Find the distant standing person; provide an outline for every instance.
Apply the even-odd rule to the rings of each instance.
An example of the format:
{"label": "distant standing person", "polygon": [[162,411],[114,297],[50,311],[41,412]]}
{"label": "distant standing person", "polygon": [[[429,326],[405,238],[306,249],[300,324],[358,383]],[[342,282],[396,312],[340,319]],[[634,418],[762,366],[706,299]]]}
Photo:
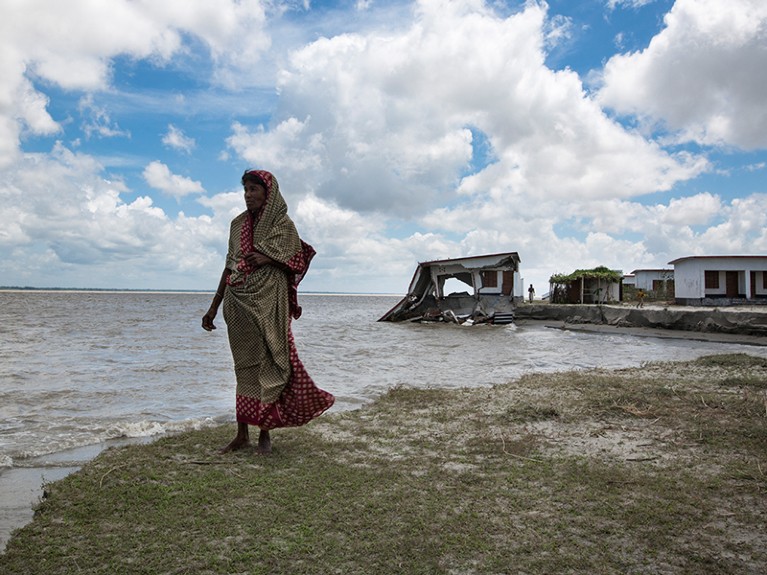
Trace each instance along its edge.
{"label": "distant standing person", "polygon": [[274,176],[265,170],[247,170],[242,177],[246,210],[231,221],[227,259],[216,293],[209,309],[202,319],[202,326],[207,332],[216,329],[213,321],[222,302],[236,378],[236,409],[237,433],[234,439],[222,449],[222,454],[249,446],[249,424],[259,428],[258,453],[271,453],[270,429],[302,425],[323,413],[334,404],[334,396],[316,386],[298,357],[291,328],[291,320],[299,318],[302,312],[297,300],[297,287],[306,272],[315,253],[314,249],[300,239]]}
{"label": "distant standing person", "polygon": [[535,295],[535,291],[533,285],[534,284],[530,284],[528,291],[529,302],[532,303]]}
{"label": "distant standing person", "polygon": [[640,288],[637,293],[637,298],[638,302],[637,307],[639,308],[643,307],[644,300],[646,295],[644,291]]}

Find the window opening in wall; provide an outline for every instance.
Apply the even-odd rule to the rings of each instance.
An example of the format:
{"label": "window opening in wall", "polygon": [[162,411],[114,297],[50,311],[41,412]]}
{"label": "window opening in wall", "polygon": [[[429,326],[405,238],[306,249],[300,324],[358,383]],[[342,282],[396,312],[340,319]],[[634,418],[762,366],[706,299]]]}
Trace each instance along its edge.
{"label": "window opening in wall", "polygon": [[445,281],[442,290],[443,296],[448,296],[456,294],[467,293],[471,295],[473,291],[472,285],[461,280],[453,276],[445,279]]}
{"label": "window opening in wall", "polygon": [[498,275],[497,271],[494,270],[490,271],[482,271],[481,274],[482,283],[482,287],[489,288],[494,288],[498,287]]}
{"label": "window opening in wall", "polygon": [[719,289],[719,271],[706,270],[704,273],[705,277],[705,289]]}

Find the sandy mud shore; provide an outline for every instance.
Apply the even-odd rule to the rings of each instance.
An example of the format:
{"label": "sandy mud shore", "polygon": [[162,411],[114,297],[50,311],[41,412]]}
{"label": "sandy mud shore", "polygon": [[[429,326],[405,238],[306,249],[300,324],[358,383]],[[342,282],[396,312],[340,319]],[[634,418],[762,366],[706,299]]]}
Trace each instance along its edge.
{"label": "sandy mud shore", "polygon": [[[648,304],[641,308],[627,305],[559,305],[534,303],[517,306],[515,313],[517,323],[532,320],[555,322],[572,329],[576,326],[608,326],[614,328],[625,328],[636,336],[646,333],[638,328],[651,329],[653,337],[664,337],[670,332],[681,332],[674,336],[709,341],[736,342],[741,343],[747,341],[756,345],[765,345],[759,341],[767,338],[767,306],[700,307]],[[719,336],[750,336],[754,339],[739,341],[730,337],[719,338]]]}

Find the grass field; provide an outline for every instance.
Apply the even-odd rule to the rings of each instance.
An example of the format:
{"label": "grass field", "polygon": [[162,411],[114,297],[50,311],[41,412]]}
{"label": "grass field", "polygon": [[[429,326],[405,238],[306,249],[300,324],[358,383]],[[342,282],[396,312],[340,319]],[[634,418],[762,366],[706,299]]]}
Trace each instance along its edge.
{"label": "grass field", "polygon": [[502,574],[767,574],[767,360],[739,354],[706,357],[692,362],[650,364],[634,369],[535,374],[493,388],[456,390],[396,388],[362,410],[326,415],[306,427],[273,431],[274,454],[265,458],[248,449],[223,456],[215,454],[234,434],[233,425],[165,437],[152,444],[107,450],[77,473],[49,486],[32,523],[15,534],[0,561],[1,574],[172,574]]}

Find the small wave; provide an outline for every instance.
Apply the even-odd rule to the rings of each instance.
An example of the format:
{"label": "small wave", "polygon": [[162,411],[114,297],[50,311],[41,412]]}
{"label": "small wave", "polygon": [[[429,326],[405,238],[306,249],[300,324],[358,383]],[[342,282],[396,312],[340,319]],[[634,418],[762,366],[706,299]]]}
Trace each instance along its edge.
{"label": "small wave", "polygon": [[162,435],[169,433],[178,433],[186,431],[197,430],[216,425],[216,421],[211,418],[204,418],[200,419],[189,419],[178,421],[159,422],[153,421],[125,422],[113,426],[108,430],[106,439],[151,437]]}
{"label": "small wave", "polygon": [[23,442],[18,437],[16,442],[22,444],[21,448],[9,453],[0,453],[0,468],[24,465],[22,461],[80,449],[84,449],[121,440],[150,440],[164,435],[212,427],[220,423],[212,418],[201,418],[162,422],[146,420],[135,422],[116,422],[108,427],[95,426],[88,429],[84,427],[64,433],[59,432],[43,441],[35,441],[27,436]]}
{"label": "small wave", "polygon": [[106,434],[106,439],[110,439],[124,437],[148,437],[165,433],[165,429],[163,425],[157,422],[147,421],[142,421],[133,423],[125,423],[114,426],[109,429]]}
{"label": "small wave", "polygon": [[175,371],[179,368],[177,365],[171,365],[166,364],[162,365],[154,365],[141,368],[137,369],[137,371],[147,373],[157,373],[162,374]]}

